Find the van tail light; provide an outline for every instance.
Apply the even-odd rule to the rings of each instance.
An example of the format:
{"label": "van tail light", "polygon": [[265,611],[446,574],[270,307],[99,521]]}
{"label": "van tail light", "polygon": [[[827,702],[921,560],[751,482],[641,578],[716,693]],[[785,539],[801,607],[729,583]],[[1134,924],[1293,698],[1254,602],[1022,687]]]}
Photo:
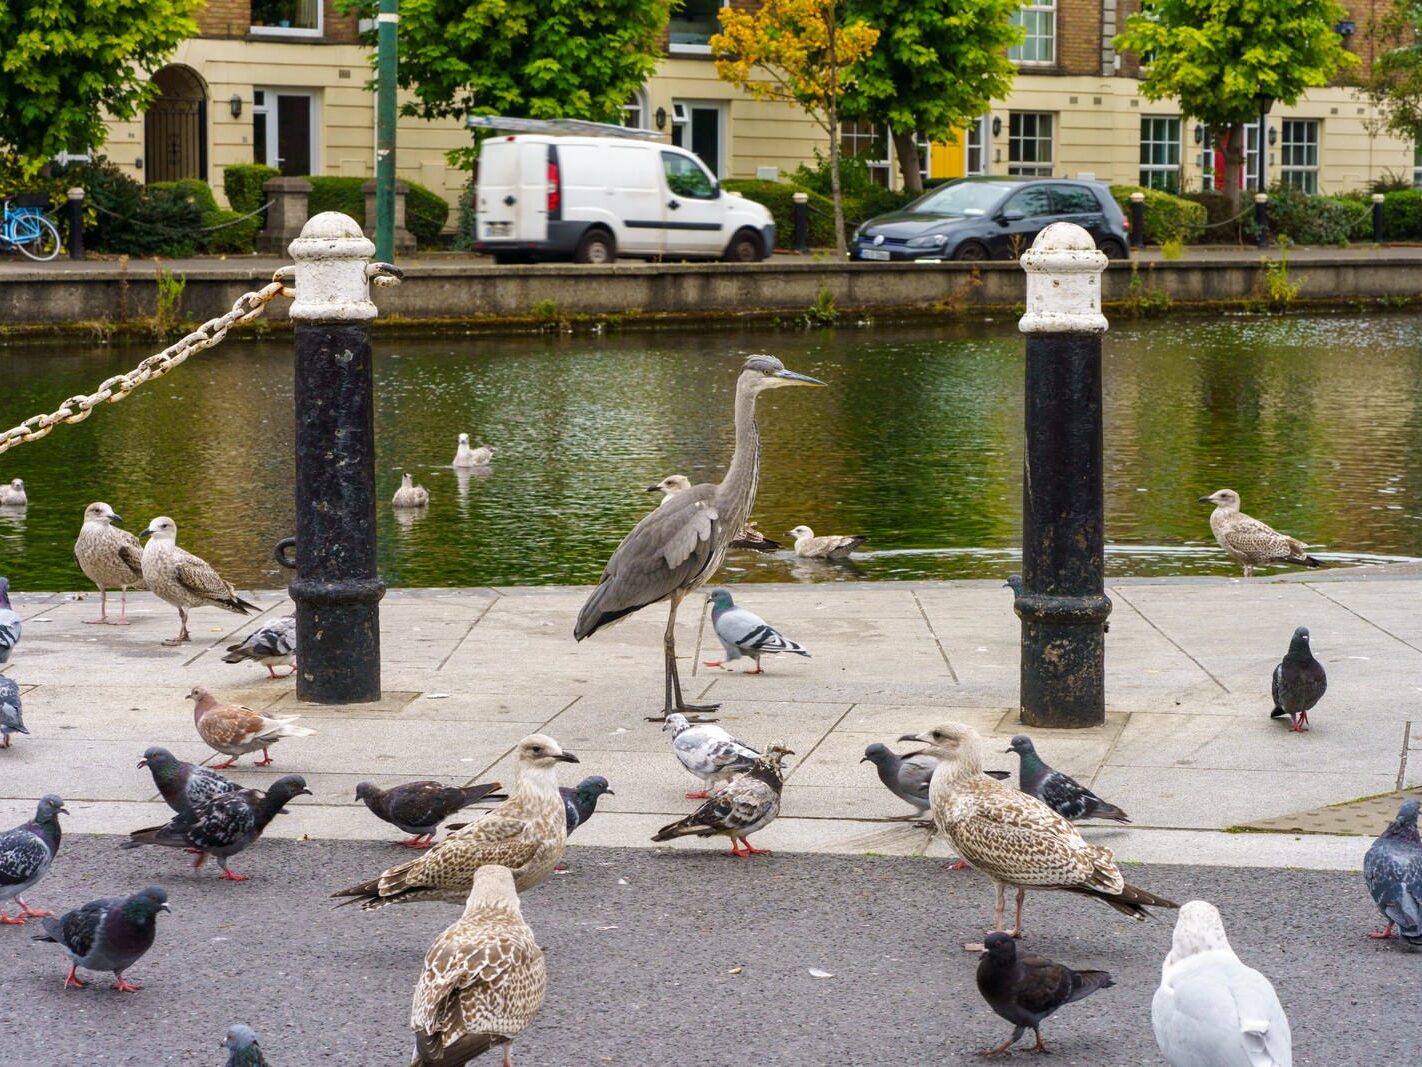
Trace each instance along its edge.
{"label": "van tail light", "polygon": [[561,205],[561,185],[559,163],[550,160],[547,165],[547,180],[548,184],[547,201],[547,212],[550,217],[555,217],[560,213]]}
{"label": "van tail light", "polygon": [[1131,228],[1130,220],[1127,216],[1123,220],[1123,227],[1125,232],[1129,233]]}

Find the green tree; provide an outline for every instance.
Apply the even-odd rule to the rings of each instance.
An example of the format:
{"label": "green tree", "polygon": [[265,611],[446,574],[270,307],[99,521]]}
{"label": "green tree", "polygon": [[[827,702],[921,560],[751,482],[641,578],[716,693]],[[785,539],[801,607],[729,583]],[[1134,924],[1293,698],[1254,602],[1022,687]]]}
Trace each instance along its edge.
{"label": "green tree", "polygon": [[1362,86],[1364,94],[1383,114],[1382,126],[1400,138],[1414,142],[1422,141],[1422,43],[1422,0],[1394,0],[1393,5],[1368,27],[1374,56],[1369,75]]}
{"label": "green tree", "polygon": [[139,115],[157,91],[148,79],[183,39],[197,35],[197,26],[191,14],[207,0],[0,0],[0,149],[20,157],[34,171],[59,152],[94,150],[104,143],[106,117],[125,121]]}
{"label": "green tree", "polygon": [[[671,0],[402,0],[400,7],[398,83],[416,98],[402,106],[403,113],[427,119],[460,118],[470,114],[505,115],[528,118],[575,118],[616,123],[629,97],[643,86],[655,68],[660,52],[660,37],[667,25]],[[376,0],[347,0],[346,8],[374,15]],[[455,154],[468,161],[472,150]]]}
{"label": "green tree", "polygon": [[849,0],[848,13],[882,29],[874,50],[859,63],[854,84],[844,103],[844,115],[889,127],[906,190],[922,190],[918,141],[946,141],[989,109],[992,100],[1004,98],[1011,89],[1017,66],[1006,57],[1007,49],[1020,42],[1025,31],[1011,21],[1023,0]]}
{"label": "green tree", "polygon": [[1223,190],[1237,208],[1243,182],[1244,126],[1277,101],[1292,105],[1307,89],[1325,85],[1343,68],[1358,63],[1357,57],[1345,50],[1335,26],[1347,13],[1335,0],[1143,0],[1141,11],[1127,18],[1125,31],[1114,39],[1115,48],[1142,56],[1142,93],[1148,100],[1178,99],[1183,117],[1197,119],[1208,126],[1225,161]]}

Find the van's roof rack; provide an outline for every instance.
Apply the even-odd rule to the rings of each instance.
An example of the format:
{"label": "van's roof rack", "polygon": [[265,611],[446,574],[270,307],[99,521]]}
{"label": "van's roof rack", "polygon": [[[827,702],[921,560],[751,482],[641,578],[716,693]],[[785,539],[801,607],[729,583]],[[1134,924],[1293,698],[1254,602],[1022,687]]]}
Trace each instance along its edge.
{"label": "van's roof rack", "polygon": [[466,118],[466,125],[470,130],[484,129],[518,133],[610,137],[644,140],[663,140],[664,136],[655,131],[577,119],[534,119],[497,116],[471,115]]}

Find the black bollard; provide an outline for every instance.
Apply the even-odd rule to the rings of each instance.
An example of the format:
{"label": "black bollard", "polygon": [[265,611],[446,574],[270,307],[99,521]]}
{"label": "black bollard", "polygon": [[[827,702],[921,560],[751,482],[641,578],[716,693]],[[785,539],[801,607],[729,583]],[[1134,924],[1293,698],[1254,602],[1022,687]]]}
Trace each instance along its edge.
{"label": "black bollard", "polygon": [[1372,218],[1372,238],[1374,243],[1381,244],[1383,240],[1383,209],[1385,198],[1384,194],[1376,193],[1371,196]]}
{"label": "black bollard", "polygon": [[1257,247],[1262,250],[1268,248],[1268,236],[1267,215],[1268,193],[1257,193],[1254,198],[1255,204],[1255,220],[1257,235]]}
{"label": "black bollard", "polygon": [[801,192],[792,193],[793,211],[793,246],[796,253],[804,255],[809,252],[809,215],[808,194]]}
{"label": "black bollard", "polygon": [[1023,503],[1023,584],[1014,606],[1022,622],[1020,692],[1021,722],[1033,727],[1080,728],[1102,725],[1105,718],[1104,677],[1104,626],[1113,605],[1104,592],[1104,515],[1101,333],[1108,327],[1101,309],[1100,279],[1107,262],[1085,230],[1069,222],[1048,226],[1020,259],[1027,274],[1026,312],[1019,323],[1026,338],[1025,439]]}
{"label": "black bollard", "polygon": [[76,187],[68,189],[67,196],[69,255],[71,259],[82,259],[84,255],[83,234],[83,200],[86,192],[81,188]]}
{"label": "black bollard", "polygon": [[1144,250],[1146,246],[1144,193],[1134,191],[1130,194],[1131,214],[1131,241],[1137,249]]}
{"label": "black bollard", "polygon": [[289,248],[295,263],[295,297],[290,313],[295,322],[296,508],[295,537],[296,575],[289,588],[296,607],[298,649],[297,700],[322,704],[372,702],[381,697],[378,603],[385,591],[377,573],[373,376],[369,322],[377,313],[369,297],[368,268],[373,245],[349,217],[328,211],[311,218]]}

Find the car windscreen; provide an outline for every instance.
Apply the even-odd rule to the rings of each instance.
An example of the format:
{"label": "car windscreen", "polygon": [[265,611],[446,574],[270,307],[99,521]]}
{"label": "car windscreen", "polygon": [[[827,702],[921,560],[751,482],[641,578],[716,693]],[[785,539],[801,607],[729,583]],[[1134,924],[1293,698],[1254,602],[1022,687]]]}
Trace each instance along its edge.
{"label": "car windscreen", "polygon": [[908,206],[905,210],[916,213],[980,216],[986,213],[1006,195],[1018,187],[1020,183],[1002,182],[969,182],[948,183]]}

